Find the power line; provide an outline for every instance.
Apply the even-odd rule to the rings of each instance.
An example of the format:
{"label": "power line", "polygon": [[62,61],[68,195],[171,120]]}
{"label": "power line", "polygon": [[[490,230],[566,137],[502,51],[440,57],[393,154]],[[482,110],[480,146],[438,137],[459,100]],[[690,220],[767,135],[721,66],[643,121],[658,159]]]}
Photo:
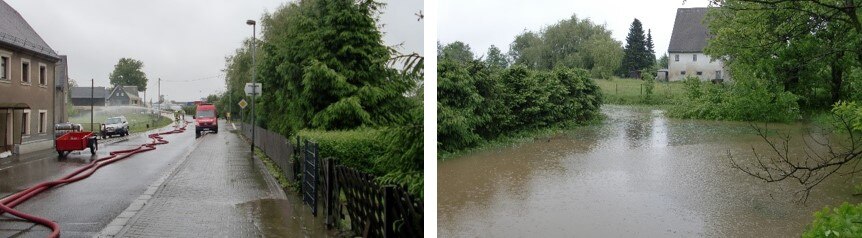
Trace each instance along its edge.
{"label": "power line", "polygon": [[184,80],[161,80],[164,82],[173,83],[192,82],[210,79],[218,78],[222,78],[226,75],[224,74],[220,74],[218,75],[200,78]]}

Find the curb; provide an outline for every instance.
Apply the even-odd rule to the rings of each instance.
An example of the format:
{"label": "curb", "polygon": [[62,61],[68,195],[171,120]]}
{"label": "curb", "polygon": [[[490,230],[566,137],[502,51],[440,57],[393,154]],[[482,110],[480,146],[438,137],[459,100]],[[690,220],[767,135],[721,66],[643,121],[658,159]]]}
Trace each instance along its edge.
{"label": "curb", "polygon": [[278,183],[275,178],[266,168],[266,166],[258,156],[253,156],[254,161],[255,159],[255,164],[258,168],[258,172],[262,173],[262,175],[267,184],[267,188],[269,186],[270,194],[274,195],[274,199],[287,199],[286,193],[284,191]]}
{"label": "curb", "polygon": [[185,164],[190,155],[198,146],[202,140],[197,140],[174,166],[169,169],[158,179],[147,188],[143,194],[136,199],[119,215],[114,219],[94,237],[104,238],[117,236],[119,233],[125,229],[129,222],[148,202],[160,189],[163,186],[167,179],[173,176],[178,172],[180,167]]}
{"label": "curb", "polygon": [[[262,173],[263,177],[266,182],[271,194],[274,195],[274,199],[287,199],[287,195],[273,175],[269,171],[266,167],[261,158],[252,153],[252,158],[254,159],[256,167],[258,168],[258,172]],[[238,137],[242,141],[247,143],[248,139],[239,132],[238,132],[234,124],[233,134]]]}

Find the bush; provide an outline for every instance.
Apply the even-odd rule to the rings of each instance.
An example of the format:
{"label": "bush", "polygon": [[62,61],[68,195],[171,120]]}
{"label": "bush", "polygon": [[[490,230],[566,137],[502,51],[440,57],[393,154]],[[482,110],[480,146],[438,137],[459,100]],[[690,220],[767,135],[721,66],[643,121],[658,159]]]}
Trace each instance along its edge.
{"label": "bush", "polygon": [[742,80],[729,84],[705,84],[694,78],[686,78],[685,83],[688,97],[669,112],[672,117],[720,120],[778,122],[790,122],[800,118],[799,106],[797,102],[797,98],[794,94],[772,87],[760,80]]}
{"label": "bush", "polygon": [[814,213],[815,220],[806,228],[801,237],[862,237],[862,204],[852,205],[846,202],[840,206],[832,209],[828,206],[822,210]]}
{"label": "bush", "polygon": [[438,151],[451,152],[476,146],[485,141],[492,140],[503,135],[515,133],[520,131],[547,128],[557,124],[572,124],[587,121],[598,115],[602,99],[600,89],[590,77],[590,72],[582,69],[573,69],[558,67],[551,71],[532,70],[522,65],[516,65],[506,69],[490,68],[477,61],[459,63],[443,58],[438,64]]}
{"label": "bush", "polygon": [[366,128],[361,128],[356,130],[342,131],[300,130],[298,134],[303,140],[307,139],[318,143],[319,158],[335,157],[339,163],[369,173],[377,175],[382,175],[383,171],[375,170],[374,161],[385,153],[386,145],[380,140],[381,130]]}
{"label": "bush", "polygon": [[[857,132],[862,131],[862,105],[858,104],[855,102],[848,102],[840,101],[833,106],[832,113],[842,118]],[[842,125],[835,125],[839,127]]]}

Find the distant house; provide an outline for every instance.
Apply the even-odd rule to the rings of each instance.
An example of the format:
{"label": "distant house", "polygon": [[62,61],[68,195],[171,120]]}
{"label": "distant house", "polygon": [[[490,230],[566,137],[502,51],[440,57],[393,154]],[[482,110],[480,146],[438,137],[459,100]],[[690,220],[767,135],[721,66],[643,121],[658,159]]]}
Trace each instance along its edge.
{"label": "distant house", "polygon": [[[40,36],[17,11],[4,1],[0,0],[0,159],[10,154],[24,154],[34,151],[53,148],[55,111],[54,98],[56,94],[55,69],[56,64],[61,58]],[[43,14],[34,16],[51,18],[52,16]]]}
{"label": "distant house", "polygon": [[675,81],[682,80],[688,76],[694,76],[704,80],[729,80],[729,76],[726,72],[723,62],[719,59],[713,59],[704,54],[704,49],[710,36],[707,29],[703,23],[704,17],[709,8],[678,8],[668,51],[669,62],[667,71],[658,73],[664,73],[666,75],[659,75],[660,79],[663,76],[670,81]]}
{"label": "distant house", "polygon": [[140,98],[137,86],[115,86],[107,96],[106,101],[108,106],[124,106],[133,105],[137,106],[144,105]]}
{"label": "distant house", "polygon": [[94,87],[94,90],[91,91],[91,87],[74,87],[70,89],[71,95],[71,101],[73,105],[77,108],[82,108],[91,107],[91,101],[93,106],[105,106],[106,104],[107,91],[106,91],[105,87]]}

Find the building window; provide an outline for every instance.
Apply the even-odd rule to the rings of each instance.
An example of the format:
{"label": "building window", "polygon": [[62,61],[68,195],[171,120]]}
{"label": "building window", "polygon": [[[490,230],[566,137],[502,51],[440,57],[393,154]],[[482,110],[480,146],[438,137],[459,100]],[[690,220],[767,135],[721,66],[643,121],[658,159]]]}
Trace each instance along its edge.
{"label": "building window", "polygon": [[39,67],[39,84],[42,85],[47,85],[47,68],[45,64],[41,64],[40,62]]}
{"label": "building window", "polygon": [[701,76],[702,76],[703,73],[701,71],[697,71],[696,74],[696,75]]}
{"label": "building window", "polygon": [[693,54],[693,61],[696,62],[697,60],[697,54]]}
{"label": "building window", "polygon": [[0,56],[0,80],[10,80],[9,69],[10,57],[5,55],[1,55],[3,56]]}
{"label": "building window", "polygon": [[38,132],[39,134],[43,134],[46,133],[47,123],[47,111],[45,110],[39,110],[39,117]]}
{"label": "building window", "polygon": [[680,74],[682,75],[686,75],[686,71],[681,71]]}
{"label": "building window", "polygon": [[21,80],[23,83],[28,84],[31,82],[30,77],[30,63],[28,59],[21,59],[21,70],[22,68]]}
{"label": "building window", "polygon": [[678,62],[679,60],[679,54],[676,54],[675,57],[675,61]]}
{"label": "building window", "polygon": [[30,110],[25,110],[22,114],[22,135],[29,135],[30,133]]}

